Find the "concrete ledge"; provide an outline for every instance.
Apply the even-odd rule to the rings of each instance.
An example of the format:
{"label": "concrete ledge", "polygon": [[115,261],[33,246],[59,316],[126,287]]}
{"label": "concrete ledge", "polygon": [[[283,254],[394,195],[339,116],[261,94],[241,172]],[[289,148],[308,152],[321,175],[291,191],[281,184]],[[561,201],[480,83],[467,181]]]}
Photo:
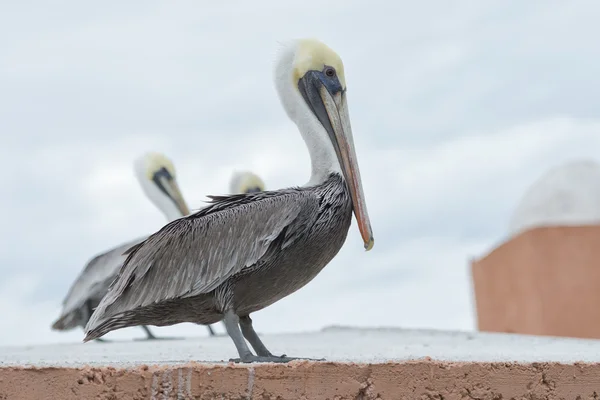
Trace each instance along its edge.
{"label": "concrete ledge", "polygon": [[122,342],[43,346],[0,349],[0,399],[324,399],[394,399],[409,398],[438,399],[583,398],[596,398],[600,392],[600,341],[591,340],[546,338],[528,336],[386,329],[349,329],[337,328],[318,333],[265,336],[265,342],[277,350],[287,345],[290,354],[311,357],[326,356],[327,362],[298,361],[287,365],[268,364],[236,365],[224,361],[194,362],[190,360],[203,358],[215,360],[232,355],[233,347],[228,338],[204,338],[151,342]]}
{"label": "concrete ledge", "polygon": [[7,399],[204,399],[365,399],[498,399],[524,398],[533,399],[556,398],[595,398],[600,391],[600,365],[544,363],[523,364],[513,363],[449,363],[429,361],[372,364],[295,362],[290,365],[263,364],[254,366],[212,366],[192,363],[179,366],[142,366],[135,368],[98,367],[94,368],[8,368],[1,370],[0,398]]}

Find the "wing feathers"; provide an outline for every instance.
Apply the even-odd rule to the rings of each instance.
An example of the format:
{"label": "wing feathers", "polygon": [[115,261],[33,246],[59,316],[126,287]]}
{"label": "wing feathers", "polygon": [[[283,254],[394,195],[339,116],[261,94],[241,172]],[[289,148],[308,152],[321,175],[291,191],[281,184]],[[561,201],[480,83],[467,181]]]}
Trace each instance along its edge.
{"label": "wing feathers", "polygon": [[[238,195],[223,197],[214,196],[214,203],[194,214],[171,222],[143,242],[131,249],[118,277],[96,310],[86,328],[88,332],[101,321],[124,312],[169,299],[188,297],[212,291],[232,276],[253,265],[264,255],[273,241],[288,227],[293,224],[303,210],[311,210],[319,204],[317,197],[309,191],[291,189],[284,192],[265,192],[249,195]],[[297,239],[299,235],[290,235],[284,239],[286,246]]]}

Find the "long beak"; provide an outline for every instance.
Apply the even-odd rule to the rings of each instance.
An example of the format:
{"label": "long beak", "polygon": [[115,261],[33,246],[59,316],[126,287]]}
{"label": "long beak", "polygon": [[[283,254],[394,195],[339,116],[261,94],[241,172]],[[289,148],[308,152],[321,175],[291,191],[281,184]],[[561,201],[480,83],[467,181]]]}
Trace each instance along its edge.
{"label": "long beak", "polygon": [[330,136],[338,157],[346,181],[349,186],[355,215],[364,244],[366,251],[371,250],[374,244],[374,240],[369,217],[366,206],[358,164],[354,146],[352,133],[345,91],[340,91],[332,96],[325,86],[321,86],[319,92],[329,119],[331,126]]}
{"label": "long beak", "polygon": [[183,217],[191,213],[182,195],[178,185],[175,179],[168,179],[164,177],[160,177],[160,183],[169,196],[175,204]]}
{"label": "long beak", "polygon": [[337,78],[326,78],[322,72],[314,71],[309,71],[298,81],[298,89],[312,111],[326,130],[335,149],[338,160],[342,168],[342,172],[350,190],[354,212],[366,251],[371,250],[374,244],[373,235],[364,197],[357,159],[355,151],[345,92]]}

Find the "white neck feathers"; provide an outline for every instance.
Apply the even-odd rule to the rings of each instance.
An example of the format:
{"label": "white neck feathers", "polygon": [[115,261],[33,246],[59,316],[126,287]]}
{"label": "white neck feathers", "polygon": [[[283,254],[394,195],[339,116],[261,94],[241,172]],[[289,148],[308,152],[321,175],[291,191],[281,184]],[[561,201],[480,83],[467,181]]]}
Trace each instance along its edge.
{"label": "white neck feathers", "polygon": [[341,174],[341,169],[335,151],[328,134],[320,122],[310,109],[298,89],[297,82],[293,82],[293,68],[296,55],[296,42],[292,42],[282,49],[275,67],[275,84],[281,102],[288,116],[297,126],[307,146],[311,160],[311,178],[305,186],[309,186],[324,182],[331,173],[336,172]]}

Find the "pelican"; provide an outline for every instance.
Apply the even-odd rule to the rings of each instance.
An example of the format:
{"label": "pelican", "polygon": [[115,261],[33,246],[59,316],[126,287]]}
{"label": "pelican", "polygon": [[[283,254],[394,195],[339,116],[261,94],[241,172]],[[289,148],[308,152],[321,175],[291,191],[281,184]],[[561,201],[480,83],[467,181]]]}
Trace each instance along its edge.
{"label": "pelican", "polygon": [[[370,251],[374,242],[362,186],[349,118],[344,70],[340,57],[326,45],[314,39],[301,39],[284,46],[275,65],[275,85],[281,102],[289,117],[297,126],[309,150],[311,162],[311,178],[304,186],[264,192],[225,196],[211,196],[212,201],[209,206],[193,214],[169,223],[145,240],[129,249],[124,266],[86,325],[84,342],[98,338],[115,329],[146,324],[164,326],[184,322],[207,324],[223,321],[239,355],[233,362],[287,362],[296,358],[272,355],[254,330],[250,315],[297,291],[313,279],[336,255],[346,240],[354,212],[365,249]],[[249,342],[256,354],[249,349]]]}
{"label": "pelican", "polygon": [[[110,284],[117,274],[119,269],[126,257],[122,254],[130,247],[145,240],[147,236],[126,243],[96,256],[88,262],[83,271],[76,279],[63,302],[63,309],[61,314],[51,327],[55,330],[69,330],[79,326],[84,328],[93,311],[107,291]],[[171,161],[161,153],[149,152],[135,160],[134,165],[135,174],[146,195],[165,215],[170,222],[190,213],[188,207],[183,198],[176,179],[175,169]],[[156,339],[147,326],[142,325],[148,339]],[[214,334],[210,326],[209,331]]]}
{"label": "pelican", "polygon": [[[146,240],[147,236],[126,243],[94,257],[85,267],[83,271],[72,285],[63,303],[63,310],[60,317],[51,327],[56,330],[69,330],[79,326],[84,328],[94,309],[106,293],[111,282],[116,277],[120,267],[125,259],[124,252],[132,246]],[[145,193],[164,214],[171,221],[189,213],[188,207],[182,196],[177,182],[175,169],[171,161],[161,153],[150,152],[135,160],[134,167],[136,176]],[[249,171],[234,172],[230,182],[230,189],[232,193],[250,193],[264,190],[264,183],[260,177]],[[142,325],[148,339],[157,339],[146,325]],[[209,324],[207,327],[211,336],[216,335]]]}
{"label": "pelican", "polygon": [[265,190],[265,185],[263,181],[259,176],[252,172],[248,171],[235,171],[232,175],[230,182],[230,194],[251,193],[261,192]]}

